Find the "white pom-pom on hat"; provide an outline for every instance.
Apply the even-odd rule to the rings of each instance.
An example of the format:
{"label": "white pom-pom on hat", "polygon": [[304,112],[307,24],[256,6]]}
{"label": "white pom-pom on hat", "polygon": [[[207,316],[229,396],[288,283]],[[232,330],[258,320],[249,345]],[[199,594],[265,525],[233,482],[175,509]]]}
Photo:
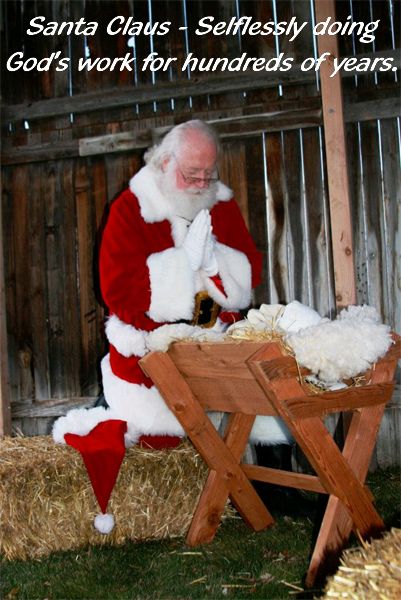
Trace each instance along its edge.
{"label": "white pom-pom on hat", "polygon": [[100,513],[95,517],[94,522],[94,526],[100,533],[105,534],[109,534],[113,530],[115,523],[114,516],[109,513]]}

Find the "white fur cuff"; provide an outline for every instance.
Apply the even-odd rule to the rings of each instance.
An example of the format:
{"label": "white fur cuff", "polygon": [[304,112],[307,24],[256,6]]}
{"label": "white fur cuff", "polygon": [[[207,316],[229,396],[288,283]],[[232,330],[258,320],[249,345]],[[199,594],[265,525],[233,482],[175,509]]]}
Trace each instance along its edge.
{"label": "white fur cuff", "polygon": [[210,296],[221,306],[227,310],[237,310],[245,308],[249,306],[251,299],[251,266],[246,255],[239,251],[217,242],[215,253],[218,265],[218,272],[225,290],[225,295],[216,287],[212,280],[203,274],[204,281],[203,282]]}
{"label": "white fur cuff", "polygon": [[249,440],[252,443],[260,443],[264,445],[291,444],[293,441],[292,435],[281,418],[269,416],[257,416],[253,428],[252,428]]}
{"label": "white fur cuff", "polygon": [[163,352],[167,351],[171,343],[184,339],[191,338],[196,330],[199,329],[189,324],[183,323],[177,324],[167,324],[161,326],[149,333],[147,341],[147,347],[148,351],[159,351]]}
{"label": "white fur cuff", "polygon": [[190,266],[184,248],[169,248],[161,252],[150,255],[147,261],[150,276],[151,296],[151,303],[148,313],[150,318],[159,323],[168,321],[188,320],[192,318],[194,307],[195,285],[195,278],[194,273]]}
{"label": "white fur cuff", "polygon": [[216,342],[223,341],[224,337],[223,332],[225,328],[225,324],[218,319],[215,325],[210,329],[183,323],[175,324],[166,324],[150,332],[147,339],[147,347],[149,351],[157,351],[166,352],[171,344],[177,341],[190,339],[201,342]]}
{"label": "white fur cuff", "polygon": [[129,324],[125,323],[119,319],[116,315],[113,315],[106,321],[105,330],[108,341],[115,347],[120,354],[127,358],[134,355],[142,357],[146,354],[147,350],[146,346],[147,332],[136,328]]}

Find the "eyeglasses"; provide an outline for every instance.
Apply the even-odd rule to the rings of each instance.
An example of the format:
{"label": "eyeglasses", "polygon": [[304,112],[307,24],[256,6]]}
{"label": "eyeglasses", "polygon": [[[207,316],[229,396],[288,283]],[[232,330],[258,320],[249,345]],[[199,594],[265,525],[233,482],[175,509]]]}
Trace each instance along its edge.
{"label": "eyeglasses", "polygon": [[188,184],[195,184],[204,183],[207,185],[217,182],[219,180],[219,176],[217,168],[214,169],[215,176],[206,178],[201,178],[194,176],[186,176],[183,172],[180,166],[176,156],[173,154],[175,160],[180,174],[184,180]]}

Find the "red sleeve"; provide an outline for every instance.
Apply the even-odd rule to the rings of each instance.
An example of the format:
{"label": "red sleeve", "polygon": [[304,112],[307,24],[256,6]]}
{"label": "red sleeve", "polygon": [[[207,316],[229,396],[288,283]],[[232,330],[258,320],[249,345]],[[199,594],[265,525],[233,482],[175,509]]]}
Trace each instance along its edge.
{"label": "red sleeve", "polygon": [[141,229],[139,208],[136,197],[127,189],[112,204],[101,242],[99,261],[100,282],[102,295],[105,302],[111,313],[115,314],[123,321],[145,330],[153,327],[155,323],[145,315],[150,305],[150,290],[149,273],[146,262],[147,258],[146,252],[147,242]]}
{"label": "red sleeve", "polygon": [[252,271],[252,286],[253,288],[260,284],[261,280],[262,260],[262,254],[258,251],[252,238],[247,228],[237,203],[233,200],[216,204],[211,211],[213,230],[219,242],[244,253],[247,257],[250,263]]}

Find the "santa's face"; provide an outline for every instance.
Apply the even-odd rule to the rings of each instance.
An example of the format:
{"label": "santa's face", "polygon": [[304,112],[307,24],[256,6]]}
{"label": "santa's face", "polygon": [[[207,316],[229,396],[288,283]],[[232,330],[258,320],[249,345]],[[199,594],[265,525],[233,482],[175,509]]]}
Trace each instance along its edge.
{"label": "santa's face", "polygon": [[208,188],[213,182],[217,180],[217,169],[216,165],[217,159],[217,151],[215,145],[198,134],[192,134],[187,140],[184,146],[173,155],[172,159],[175,163],[175,179],[177,189],[182,190],[194,191],[195,192]]}
{"label": "santa's face", "polygon": [[215,203],[218,175],[216,166],[217,158],[217,151],[213,143],[197,135],[192,135],[181,148],[164,163],[160,180],[160,186],[164,195],[175,208],[177,214],[191,220],[201,209],[210,207]]}

